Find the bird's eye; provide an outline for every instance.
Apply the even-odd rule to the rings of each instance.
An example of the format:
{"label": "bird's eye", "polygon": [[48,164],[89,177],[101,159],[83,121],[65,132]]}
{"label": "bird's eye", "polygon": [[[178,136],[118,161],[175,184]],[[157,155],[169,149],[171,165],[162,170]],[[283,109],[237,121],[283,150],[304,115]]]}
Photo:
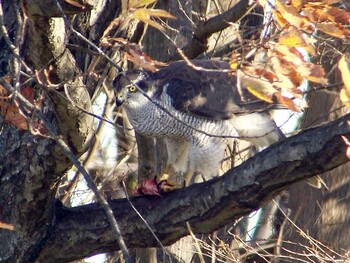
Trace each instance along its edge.
{"label": "bird's eye", "polygon": [[135,86],[131,85],[130,87],[129,85],[129,92],[133,93],[137,91],[137,88]]}

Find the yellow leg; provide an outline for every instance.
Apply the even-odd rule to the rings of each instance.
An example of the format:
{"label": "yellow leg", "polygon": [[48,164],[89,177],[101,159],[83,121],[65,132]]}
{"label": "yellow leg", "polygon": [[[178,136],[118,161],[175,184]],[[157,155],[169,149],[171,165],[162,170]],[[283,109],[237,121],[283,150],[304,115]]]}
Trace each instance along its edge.
{"label": "yellow leg", "polygon": [[188,170],[185,174],[184,179],[184,183],[185,187],[189,186],[190,182],[192,178],[193,174],[192,170]]}
{"label": "yellow leg", "polygon": [[174,179],[173,177],[175,172],[171,164],[167,164],[167,165],[164,169],[162,174],[161,175],[158,179],[159,184],[161,189],[163,192],[167,192],[182,188],[182,185],[181,185],[175,181],[172,180]]}

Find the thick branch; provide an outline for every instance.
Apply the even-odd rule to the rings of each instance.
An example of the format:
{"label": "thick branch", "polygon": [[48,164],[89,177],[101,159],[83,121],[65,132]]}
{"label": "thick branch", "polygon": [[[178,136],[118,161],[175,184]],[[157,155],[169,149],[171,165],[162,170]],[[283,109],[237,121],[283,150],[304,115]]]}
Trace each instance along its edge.
{"label": "thick branch", "polygon": [[[228,27],[231,23],[235,23],[244,17],[252,7],[249,3],[249,1],[241,0],[234,6],[223,13],[212,18],[202,24],[198,26],[191,40],[186,46],[182,48],[184,55],[189,58],[194,58],[206,51],[207,47],[207,43],[210,36],[215,33],[223,30]],[[176,53],[172,59],[172,61],[182,59],[182,54]]]}
{"label": "thick branch", "polygon": [[[219,178],[165,194],[161,197],[151,196],[132,198],[131,201],[155,232],[164,245],[168,245],[188,234],[185,222],[189,222],[194,233],[209,233],[257,209],[276,196],[279,192],[292,184],[334,168],[347,162],[346,151],[347,146],[341,136],[350,137],[350,129],[348,122],[350,114],[326,125],[304,131],[275,145],[256,155]],[[94,204],[70,209],[64,208],[57,209],[56,219],[47,241],[37,261],[54,262],[64,262],[90,255],[115,249],[114,237],[109,227],[104,213],[98,204]],[[129,247],[146,247],[159,246],[149,230],[133,210],[126,199],[112,201],[111,205],[122,230],[124,239]]]}

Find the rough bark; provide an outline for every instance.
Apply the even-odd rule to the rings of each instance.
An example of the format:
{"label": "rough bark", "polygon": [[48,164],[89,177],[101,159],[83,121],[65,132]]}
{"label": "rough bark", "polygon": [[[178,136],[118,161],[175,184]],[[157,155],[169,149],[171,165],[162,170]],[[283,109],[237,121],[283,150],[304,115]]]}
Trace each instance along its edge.
{"label": "rough bark", "polygon": [[32,257],[36,252],[42,239],[46,236],[49,225],[52,220],[52,205],[55,195],[55,189],[54,184],[58,178],[54,172],[57,166],[55,158],[51,153],[55,145],[53,141],[49,139],[43,139],[32,135],[28,132],[20,132],[16,128],[7,126],[0,120],[2,127],[0,139],[0,171],[1,175],[0,188],[0,209],[1,221],[15,225],[15,231],[11,231],[0,229],[0,262],[30,262]]}
{"label": "rough bark", "polygon": [[[44,85],[26,83],[29,87],[34,87],[43,98],[42,111],[47,119],[60,131],[62,136],[78,157],[85,149],[92,126],[92,118],[79,109],[91,110],[90,99],[82,82],[72,56],[66,46],[67,42],[67,33],[63,17],[58,17],[61,13],[57,6],[55,1],[22,1],[22,7],[19,1],[2,1],[4,25],[14,49],[1,38],[3,51],[2,55],[2,76],[7,74],[12,81],[13,86],[24,77],[19,75],[21,70],[29,74],[37,73],[37,80]],[[55,196],[59,181],[71,164],[54,141],[49,138],[18,129],[8,124],[0,117],[1,128],[0,135],[0,221],[14,225],[15,231],[0,229],[0,262],[33,262],[42,246],[54,217],[54,208]],[[68,92],[70,99],[63,99],[58,94],[65,96]],[[27,19],[23,17],[24,7]]]}
{"label": "rough bark", "polygon": [[[136,197],[131,199],[132,203],[149,224],[163,245],[169,245],[187,234],[186,222],[190,223],[193,232],[197,234],[209,233],[261,207],[283,190],[298,182],[317,174],[330,170],[349,161],[345,153],[347,148],[341,136],[350,137],[350,128],[348,124],[350,114],[332,123],[304,131],[261,152],[219,178],[165,194],[161,197],[155,196]],[[48,262],[65,262],[101,252],[116,250],[116,246],[104,213],[97,203],[75,208],[57,208],[54,221],[37,260]],[[129,247],[150,247],[159,246],[147,227],[131,207],[126,199],[110,201],[111,205],[122,230],[125,241]]]}

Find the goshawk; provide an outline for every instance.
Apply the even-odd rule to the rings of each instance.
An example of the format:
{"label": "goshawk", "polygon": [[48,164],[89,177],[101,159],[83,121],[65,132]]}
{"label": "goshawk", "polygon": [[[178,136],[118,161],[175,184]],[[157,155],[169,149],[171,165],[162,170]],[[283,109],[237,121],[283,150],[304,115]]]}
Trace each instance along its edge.
{"label": "goshawk", "polygon": [[117,93],[117,106],[123,105],[129,120],[136,131],[142,135],[165,138],[168,155],[168,163],[178,172],[190,174],[198,171],[206,180],[216,176],[226,148],[228,138],[238,138],[246,140],[258,147],[265,147],[283,138],[283,134],[267,112],[267,104],[263,101],[258,99],[237,83],[237,78],[230,68],[227,62],[207,60],[192,60],[190,65],[184,61],[175,62],[154,73],[143,71],[133,71],[124,76],[120,75],[114,83]]}

